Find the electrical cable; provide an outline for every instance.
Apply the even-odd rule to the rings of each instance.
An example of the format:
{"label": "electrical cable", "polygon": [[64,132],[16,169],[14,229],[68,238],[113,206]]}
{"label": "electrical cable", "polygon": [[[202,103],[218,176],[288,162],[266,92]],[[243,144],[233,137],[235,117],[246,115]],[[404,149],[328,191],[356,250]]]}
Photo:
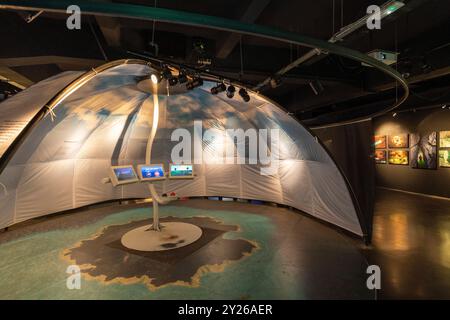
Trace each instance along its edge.
{"label": "electrical cable", "polygon": [[242,40],[242,34],[240,37],[240,68],[241,68],[240,72],[240,76],[239,78],[241,79],[244,73],[243,58]]}

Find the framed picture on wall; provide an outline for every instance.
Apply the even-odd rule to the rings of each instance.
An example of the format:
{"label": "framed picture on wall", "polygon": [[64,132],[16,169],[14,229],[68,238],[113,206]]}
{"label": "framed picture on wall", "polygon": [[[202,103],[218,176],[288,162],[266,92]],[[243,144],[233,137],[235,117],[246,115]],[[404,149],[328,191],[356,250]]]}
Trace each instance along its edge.
{"label": "framed picture on wall", "polygon": [[440,137],[439,142],[440,140],[439,146],[442,148],[450,148],[450,131],[440,131]]}
{"label": "framed picture on wall", "polygon": [[380,164],[385,164],[387,163],[386,150],[375,150],[375,154],[374,159],[375,157],[375,163]]}
{"label": "framed picture on wall", "polygon": [[428,134],[410,134],[410,162],[412,168],[427,169],[437,169],[437,160],[436,131]]}
{"label": "framed picture on wall", "polygon": [[450,168],[450,149],[442,149],[444,150],[439,150],[439,166],[445,168]]}
{"label": "framed picture on wall", "polygon": [[386,135],[375,135],[374,138],[374,145],[375,149],[386,149]]}
{"label": "framed picture on wall", "polygon": [[388,160],[389,164],[396,165],[408,165],[409,163],[409,151],[407,150],[389,150],[388,155]]}
{"label": "framed picture on wall", "polygon": [[409,134],[398,134],[394,135],[389,135],[388,138],[388,147],[391,148],[408,148],[409,146]]}

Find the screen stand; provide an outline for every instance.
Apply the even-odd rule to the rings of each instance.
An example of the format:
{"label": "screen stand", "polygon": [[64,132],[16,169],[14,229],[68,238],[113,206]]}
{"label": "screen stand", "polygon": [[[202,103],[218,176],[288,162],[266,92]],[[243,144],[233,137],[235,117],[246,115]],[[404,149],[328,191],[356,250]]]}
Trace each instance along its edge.
{"label": "screen stand", "polygon": [[153,199],[152,201],[153,203],[153,223],[151,229],[157,231],[162,231],[160,230],[159,215],[159,209],[158,202]]}
{"label": "screen stand", "polygon": [[159,223],[159,204],[163,205],[177,199],[177,197],[162,197],[158,195],[153,184],[148,185],[150,191],[153,204],[153,223],[150,225],[145,225],[129,231],[123,235],[121,241],[122,245],[129,249],[141,251],[162,251],[179,248],[191,244],[200,238],[202,234],[202,229],[195,225],[189,223],[179,222],[169,222]]}
{"label": "screen stand", "polygon": [[[153,184],[149,183],[148,187],[151,194],[153,205],[153,225],[145,225],[132,230],[123,235],[121,241],[122,245],[129,249],[141,251],[161,251],[179,248],[191,244],[200,238],[202,234],[202,229],[195,225],[181,222],[165,222],[162,224],[159,223],[159,204],[166,204],[178,198],[174,197],[160,197],[157,193]],[[153,93],[153,123],[151,126],[151,132],[147,142],[146,157],[146,164],[151,164],[151,154],[153,142],[156,134],[159,118],[159,101],[158,97],[157,84],[154,84]]]}
{"label": "screen stand", "polygon": [[[159,201],[161,201],[160,197],[158,196],[154,187],[152,183],[149,187],[151,194],[152,198],[153,210],[153,223],[150,229],[156,231],[161,231],[159,220]],[[168,200],[167,203],[169,202]]]}

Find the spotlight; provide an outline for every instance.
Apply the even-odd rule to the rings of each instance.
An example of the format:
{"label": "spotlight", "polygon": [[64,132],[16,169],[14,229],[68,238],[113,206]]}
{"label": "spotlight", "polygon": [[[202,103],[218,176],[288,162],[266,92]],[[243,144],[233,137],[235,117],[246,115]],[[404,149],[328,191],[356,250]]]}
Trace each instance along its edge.
{"label": "spotlight", "polygon": [[162,77],[167,80],[171,78],[172,76],[172,74],[169,68],[166,65],[162,71]]}
{"label": "spotlight", "polygon": [[168,67],[167,66],[163,69],[162,74],[162,78],[163,78],[167,80],[170,86],[173,86],[177,84],[178,82],[178,78],[173,76],[172,73]]}
{"label": "spotlight", "polygon": [[229,85],[227,89],[227,90],[226,94],[229,99],[230,97],[230,99],[234,97],[235,89],[236,88],[232,85]]}
{"label": "spotlight", "polygon": [[397,115],[397,113],[395,112],[391,115],[394,117],[398,116]]}
{"label": "spotlight", "polygon": [[214,87],[210,88],[212,89],[210,90],[213,95],[215,95],[226,90],[226,87],[224,83],[220,83],[218,84]]}
{"label": "spotlight", "polygon": [[160,73],[155,72],[151,74],[150,78],[153,84],[157,84],[159,83],[161,78],[159,74]]}
{"label": "spotlight", "polygon": [[196,77],[191,81],[189,81],[186,85],[187,90],[193,90],[195,88],[203,85],[203,81],[200,77]]}
{"label": "spotlight", "polygon": [[446,107],[445,103],[442,107],[442,109],[445,109]]}
{"label": "spotlight", "polygon": [[247,92],[244,88],[242,88],[239,90],[239,94],[241,97],[245,102],[249,102],[250,101],[250,97]]}
{"label": "spotlight", "polygon": [[188,80],[187,76],[184,72],[180,71],[178,78],[178,82],[181,84],[186,83]]}

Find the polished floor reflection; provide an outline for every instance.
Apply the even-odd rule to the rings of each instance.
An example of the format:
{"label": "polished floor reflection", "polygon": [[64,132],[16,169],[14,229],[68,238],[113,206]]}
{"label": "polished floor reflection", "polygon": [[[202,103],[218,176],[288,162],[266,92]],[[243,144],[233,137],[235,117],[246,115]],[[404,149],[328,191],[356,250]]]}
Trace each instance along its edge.
{"label": "polished floor reflection", "polygon": [[450,299],[450,201],[382,189],[377,189],[377,197],[375,209],[373,239],[371,248],[362,248],[368,259],[369,263],[379,265],[382,273],[382,287],[378,295],[378,299]]}

